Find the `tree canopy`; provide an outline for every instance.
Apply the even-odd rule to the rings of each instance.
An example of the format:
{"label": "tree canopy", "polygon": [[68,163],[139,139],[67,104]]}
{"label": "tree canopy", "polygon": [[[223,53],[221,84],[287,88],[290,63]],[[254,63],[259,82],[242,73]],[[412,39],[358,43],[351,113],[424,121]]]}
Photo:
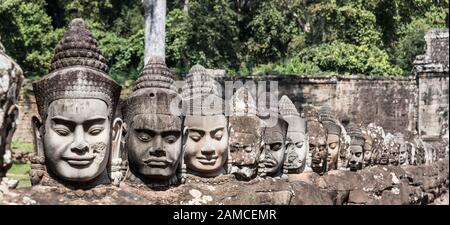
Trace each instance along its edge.
{"label": "tree canopy", "polygon": [[[423,53],[425,41],[423,37],[427,29],[449,27],[448,0],[174,0],[168,2],[166,36],[166,47],[167,65],[180,75],[185,74],[192,65],[199,63],[211,68],[226,69],[229,75],[267,74],[271,73],[312,75],[324,73],[343,74],[363,74],[373,76],[405,76],[410,74],[415,56]],[[92,30],[110,66],[110,74],[121,83],[135,79],[143,66],[144,50],[144,10],[140,0],[0,0],[0,38],[8,54],[15,58],[24,70],[27,77],[35,79],[46,74],[55,48],[71,19],[78,17],[83,18]]]}

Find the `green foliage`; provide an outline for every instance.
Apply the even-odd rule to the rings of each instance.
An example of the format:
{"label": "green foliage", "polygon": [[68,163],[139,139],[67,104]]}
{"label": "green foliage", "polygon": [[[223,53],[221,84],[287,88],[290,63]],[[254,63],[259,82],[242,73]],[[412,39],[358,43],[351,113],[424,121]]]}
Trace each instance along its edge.
{"label": "green foliage", "polygon": [[298,57],[294,57],[286,60],[280,61],[282,62],[276,64],[272,63],[260,65],[252,69],[252,74],[256,75],[273,74],[287,74],[310,75],[321,74],[322,72],[318,66],[309,62],[304,63]]}
{"label": "green foliage", "polygon": [[[315,1],[281,0],[240,1],[228,0],[176,0],[167,2],[166,50],[168,66],[178,74],[185,74],[193,64],[199,63],[209,68],[226,69],[228,74],[265,74],[269,73],[313,75],[317,73],[338,73],[342,74],[359,73],[376,76],[408,75],[412,68],[412,63],[416,55],[423,53],[425,32],[431,28],[448,27],[448,0],[327,0]],[[38,78],[46,74],[55,49],[70,21],[77,17],[83,18],[94,33],[110,68],[109,75],[122,84],[128,84],[137,77],[143,67],[144,43],[144,14],[141,0],[27,0],[0,0],[0,35],[7,52],[21,65],[27,77]]]}
{"label": "green foliage", "polygon": [[32,152],[34,149],[34,147],[32,143],[26,142],[20,139],[13,139],[11,143],[11,147],[14,152]]}
{"label": "green foliage", "polygon": [[326,2],[317,4],[311,7],[311,14],[314,15],[311,22],[313,27],[309,38],[312,43],[328,43],[337,40],[358,45],[368,45],[379,46],[381,43],[381,33],[377,30],[376,23],[376,16],[371,12],[360,7],[356,7],[351,5],[339,5],[334,2]]}
{"label": "green foliage", "polygon": [[298,55],[302,62],[308,62],[318,66],[322,72],[336,72],[340,74],[366,74],[374,76],[394,76],[402,74],[402,70],[398,66],[392,65],[389,61],[389,57],[386,52],[376,47],[363,45],[359,46],[340,42],[335,42],[331,44],[321,44],[317,46],[310,47],[301,51]]}
{"label": "green foliage", "polygon": [[427,31],[432,28],[441,27],[445,27],[445,22],[446,12],[443,8],[435,7],[434,10],[425,13],[423,17],[418,18],[414,18],[412,22],[407,24],[401,28],[399,32],[401,37],[393,49],[393,57],[395,64],[401,67],[404,71],[406,75],[410,73],[412,69],[412,65],[414,60],[416,56],[424,53],[425,43],[424,36]]}
{"label": "green foliage", "polygon": [[28,1],[14,0],[6,0],[0,2],[0,35],[7,51],[19,62],[26,75],[30,77],[46,75],[49,62],[53,56],[53,51],[54,47],[62,35],[62,30],[54,29],[51,24],[51,19],[44,10],[45,0],[32,0]]}

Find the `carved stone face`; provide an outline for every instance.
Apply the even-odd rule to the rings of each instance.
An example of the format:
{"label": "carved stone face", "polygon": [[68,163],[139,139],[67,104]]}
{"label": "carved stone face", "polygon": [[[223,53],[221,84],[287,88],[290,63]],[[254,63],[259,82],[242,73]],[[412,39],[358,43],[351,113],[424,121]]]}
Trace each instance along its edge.
{"label": "carved stone face", "polygon": [[277,124],[273,127],[267,127],[264,133],[264,152],[263,150],[264,157],[263,161],[267,175],[271,176],[275,176],[281,172],[282,167],[284,163],[286,147],[285,144],[287,130],[287,126],[281,123],[287,123],[279,118]]}
{"label": "carved stone face", "polygon": [[389,164],[392,165],[396,166],[399,165],[400,146],[400,144],[398,143],[392,143],[394,144],[390,145],[390,149]]}
{"label": "carved stone face", "polygon": [[327,137],[327,166],[328,170],[331,170],[336,169],[337,165],[337,163],[340,147],[340,139],[338,135],[334,134],[328,134]]}
{"label": "carved stone face", "polygon": [[372,152],[373,154],[372,143],[367,138],[366,140],[363,147],[364,153],[364,167],[369,166],[372,162]]}
{"label": "carved stone face", "polygon": [[411,145],[410,145],[406,143],[400,147],[399,164],[402,165],[408,164],[409,159],[408,154],[409,156],[408,152],[408,148],[411,149]]}
{"label": "carved stone face", "polygon": [[354,171],[362,169],[363,159],[363,148],[360,146],[354,145],[352,145],[349,147],[351,156],[349,162],[349,166],[351,171]]}
{"label": "carved stone face", "polygon": [[224,165],[227,159],[228,141],[228,125],[227,118],[223,115],[204,115],[200,116],[194,115],[188,115],[185,119],[186,140],[185,143],[185,161],[187,168],[200,174],[206,176],[216,176],[224,172]]}
{"label": "carved stone face", "polygon": [[319,137],[317,138],[311,138],[309,142],[309,150],[311,153],[311,160],[312,158],[311,165],[313,171],[320,173],[324,172],[325,165],[327,156],[327,149],[325,137]]}
{"label": "carved stone face", "polygon": [[247,179],[253,177],[257,173],[258,160],[260,156],[261,152],[261,140],[262,140],[260,128],[260,123],[259,119],[255,116],[238,116],[230,118],[230,136],[229,143],[231,158],[233,160],[232,165],[232,173],[241,178]]}
{"label": "carved stone face", "polygon": [[383,165],[387,165],[389,163],[390,153],[389,148],[387,146],[383,145],[381,145],[380,148],[381,148],[381,152],[379,153],[378,160],[378,164]]}
{"label": "carved stone face", "polygon": [[125,148],[128,149],[128,154],[129,164],[135,174],[142,178],[165,180],[169,179],[175,175],[178,164],[179,165],[182,141],[182,123],[181,118],[169,115],[153,114],[139,114],[134,117],[129,129],[129,133]]}
{"label": "carved stone face", "polygon": [[55,175],[65,180],[72,181],[85,182],[93,180],[105,171],[109,157],[110,147],[111,123],[108,114],[108,109],[107,105],[104,101],[96,99],[61,99],[53,101],[49,106],[48,115],[45,122],[45,132],[43,136],[44,150],[47,165]]}
{"label": "carved stone face", "polygon": [[287,162],[286,164],[287,170],[297,170],[304,167],[306,162],[306,158],[308,150],[308,147],[305,134],[301,132],[289,132],[289,130],[287,134],[286,149],[287,153],[286,154],[286,158]]}

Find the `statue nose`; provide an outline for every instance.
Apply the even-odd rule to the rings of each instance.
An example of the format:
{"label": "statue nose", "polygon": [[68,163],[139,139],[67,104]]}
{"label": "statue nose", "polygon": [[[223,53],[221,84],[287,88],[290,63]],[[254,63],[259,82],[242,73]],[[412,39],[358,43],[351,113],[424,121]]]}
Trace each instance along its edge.
{"label": "statue nose", "polygon": [[156,136],[154,142],[153,141],[153,146],[149,149],[149,153],[150,155],[159,157],[161,156],[165,156],[164,145],[163,147],[162,138],[160,136]]}
{"label": "statue nose", "polygon": [[75,130],[75,135],[74,140],[70,146],[72,151],[78,153],[83,153],[89,151],[89,146],[87,142],[85,141],[84,136],[84,132],[82,127],[77,127]]}
{"label": "statue nose", "polygon": [[212,142],[211,138],[207,137],[205,144],[201,150],[201,153],[206,155],[210,155],[214,153],[215,152],[215,148]]}

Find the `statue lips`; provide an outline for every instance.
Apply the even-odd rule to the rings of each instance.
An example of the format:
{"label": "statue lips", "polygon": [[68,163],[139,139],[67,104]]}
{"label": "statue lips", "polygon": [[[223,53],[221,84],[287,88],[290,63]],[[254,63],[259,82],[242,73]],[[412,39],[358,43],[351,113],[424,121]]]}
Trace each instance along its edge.
{"label": "statue lips", "polygon": [[268,158],[267,157],[264,161],[264,165],[271,168],[271,167],[275,167],[277,164],[277,163],[274,159]]}
{"label": "statue lips", "polygon": [[96,156],[91,154],[86,154],[88,155],[78,156],[72,156],[68,157],[64,156],[61,158],[64,160],[70,165],[74,167],[84,167],[89,165],[92,163]]}
{"label": "statue lips", "polygon": [[201,157],[196,157],[197,160],[201,163],[205,165],[214,165],[216,162],[218,158],[218,156],[205,157],[203,156]]}
{"label": "statue lips", "polygon": [[152,167],[157,167],[164,168],[169,166],[172,162],[173,161],[166,159],[168,158],[162,157],[150,157],[148,158],[143,160],[143,161],[147,166]]}

